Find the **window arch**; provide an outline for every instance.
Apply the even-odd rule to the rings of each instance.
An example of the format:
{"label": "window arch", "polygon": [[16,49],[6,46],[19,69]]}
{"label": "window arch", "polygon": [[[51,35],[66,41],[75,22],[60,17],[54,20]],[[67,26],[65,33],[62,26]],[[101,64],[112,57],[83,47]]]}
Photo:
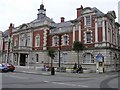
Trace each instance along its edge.
{"label": "window arch", "polygon": [[83,63],[85,64],[89,64],[94,63],[94,56],[90,53],[87,53],[83,54]]}
{"label": "window arch", "polygon": [[35,37],[35,47],[39,47],[40,45],[40,35],[38,33]]}

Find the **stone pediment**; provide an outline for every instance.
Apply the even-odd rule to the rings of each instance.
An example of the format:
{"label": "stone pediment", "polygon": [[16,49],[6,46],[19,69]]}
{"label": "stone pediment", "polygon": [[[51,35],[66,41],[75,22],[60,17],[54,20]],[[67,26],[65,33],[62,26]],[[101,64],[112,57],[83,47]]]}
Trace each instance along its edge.
{"label": "stone pediment", "polygon": [[115,20],[116,17],[116,15],[115,11],[110,11],[106,14],[109,16],[113,17]]}
{"label": "stone pediment", "polygon": [[27,24],[22,24],[20,27],[20,29],[26,29],[28,27]]}
{"label": "stone pediment", "polygon": [[86,7],[85,9],[84,7],[82,14],[88,13],[92,12],[92,9],[90,7]]}

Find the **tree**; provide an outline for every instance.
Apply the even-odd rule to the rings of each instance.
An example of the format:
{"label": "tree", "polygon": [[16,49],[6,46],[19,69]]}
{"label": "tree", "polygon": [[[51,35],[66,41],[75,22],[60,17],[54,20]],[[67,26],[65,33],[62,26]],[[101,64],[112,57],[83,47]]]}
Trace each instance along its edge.
{"label": "tree", "polygon": [[78,69],[80,65],[79,60],[79,52],[83,50],[83,43],[79,41],[74,41],[73,45],[73,49],[76,53],[77,51],[78,63]]}
{"label": "tree", "polygon": [[51,49],[48,50],[48,55],[51,59],[51,67],[53,67],[53,60],[55,56],[55,51]]}

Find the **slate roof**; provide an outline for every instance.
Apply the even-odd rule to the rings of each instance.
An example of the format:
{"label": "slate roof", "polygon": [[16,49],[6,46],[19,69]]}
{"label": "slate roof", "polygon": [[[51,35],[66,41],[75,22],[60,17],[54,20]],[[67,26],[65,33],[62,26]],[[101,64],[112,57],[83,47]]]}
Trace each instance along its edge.
{"label": "slate roof", "polygon": [[3,32],[3,37],[8,37],[9,35],[9,31],[7,30]]}
{"label": "slate roof", "polygon": [[104,16],[105,14],[99,10],[95,7],[91,9],[96,12],[96,17]]}
{"label": "slate roof", "polygon": [[70,32],[72,30],[72,26],[73,24],[69,21],[65,21],[67,22],[57,23],[55,24],[55,28],[53,29],[52,30],[51,34],[56,34]]}
{"label": "slate roof", "polygon": [[52,23],[54,23],[54,21],[48,17],[46,16],[42,16],[41,14],[41,18],[33,20],[33,21],[29,23],[32,23],[43,22],[47,20],[48,21]]}
{"label": "slate roof", "polygon": [[74,25],[69,21],[64,22],[55,24],[55,27],[58,28],[64,27],[68,27]]}
{"label": "slate roof", "polygon": [[51,19],[45,15],[43,17],[41,13],[41,18],[37,19],[34,20],[29,23],[25,24],[23,24],[15,28],[14,28],[13,32],[16,32],[22,30],[22,29],[24,26],[29,29],[30,28],[32,28],[40,26],[45,25],[45,21],[49,22],[50,23],[55,24],[55,22]]}

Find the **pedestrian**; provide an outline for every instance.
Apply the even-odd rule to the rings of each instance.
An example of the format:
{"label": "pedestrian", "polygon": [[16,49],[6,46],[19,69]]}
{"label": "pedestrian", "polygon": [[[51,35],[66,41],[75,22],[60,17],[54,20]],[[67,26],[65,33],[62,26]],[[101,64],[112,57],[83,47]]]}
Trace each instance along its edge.
{"label": "pedestrian", "polygon": [[77,73],[83,73],[83,69],[81,65],[80,66],[77,71]]}
{"label": "pedestrian", "polygon": [[73,73],[76,73],[77,68],[77,64],[75,62],[73,69]]}

